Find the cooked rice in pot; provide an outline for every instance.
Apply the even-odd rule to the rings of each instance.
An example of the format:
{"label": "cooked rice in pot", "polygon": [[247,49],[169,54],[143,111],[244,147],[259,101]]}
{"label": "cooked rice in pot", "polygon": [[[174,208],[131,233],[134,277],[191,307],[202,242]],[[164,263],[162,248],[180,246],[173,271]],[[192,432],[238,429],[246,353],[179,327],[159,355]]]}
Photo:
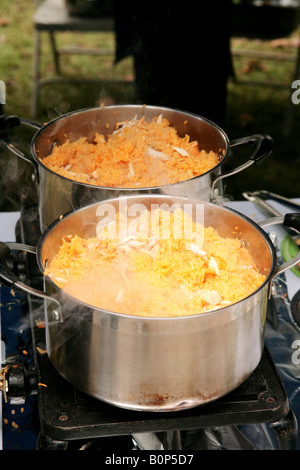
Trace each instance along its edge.
{"label": "cooked rice in pot", "polygon": [[103,134],[96,133],[92,143],[83,137],[73,142],[67,140],[63,144],[55,146],[52,150],[52,154],[42,159],[42,163],[52,171],[67,178],[83,183],[105,187],[132,188],[154,187],[181,182],[203,174],[215,167],[219,162],[219,155],[212,151],[207,152],[199,149],[198,141],[191,141],[189,135],[179,137],[175,128],[170,125],[167,119],[160,115],[149,122],[142,118],[118,123],[115,130],[106,138]]}
{"label": "cooked rice in pot", "polygon": [[[96,307],[120,313],[154,317],[166,317],[192,315],[224,307],[241,300],[255,291],[264,281],[266,277],[258,271],[248,251],[241,240],[234,238],[222,238],[213,227],[206,227],[194,222],[180,208],[168,214],[170,229],[167,237],[163,236],[162,229],[167,211],[157,209],[154,217],[146,209],[135,221],[134,230],[124,231],[126,216],[118,214],[116,220],[97,230],[97,236],[85,239],[73,234],[63,239],[60,248],[45,272],[58,286],[77,299]],[[178,219],[189,229],[183,229],[178,235]]]}

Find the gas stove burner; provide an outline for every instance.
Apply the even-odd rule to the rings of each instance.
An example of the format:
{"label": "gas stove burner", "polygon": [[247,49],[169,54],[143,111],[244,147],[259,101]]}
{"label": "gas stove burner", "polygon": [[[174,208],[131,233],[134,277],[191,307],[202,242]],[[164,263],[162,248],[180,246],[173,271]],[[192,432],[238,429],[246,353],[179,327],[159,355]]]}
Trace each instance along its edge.
{"label": "gas stove burner", "polygon": [[298,290],[291,300],[291,313],[294,320],[299,327],[300,325],[300,290]]}
{"label": "gas stove burner", "polygon": [[215,402],[188,410],[178,412],[162,413],[149,413],[118,408],[91,397],[76,389],[57,373],[46,354],[37,354],[37,366],[39,377],[39,382],[47,384],[47,388],[40,387],[38,394],[42,434],[47,438],[44,442],[49,445],[73,441],[80,439],[86,440],[112,437],[117,435],[121,437],[143,433],[156,432],[167,432],[175,430],[186,431],[203,429],[218,426],[233,425],[239,423],[269,423],[277,437],[279,448],[293,448],[296,430],[294,416],[289,407],[287,396],[281,380],[267,348],[265,348],[260,364],[251,376],[237,389]]}

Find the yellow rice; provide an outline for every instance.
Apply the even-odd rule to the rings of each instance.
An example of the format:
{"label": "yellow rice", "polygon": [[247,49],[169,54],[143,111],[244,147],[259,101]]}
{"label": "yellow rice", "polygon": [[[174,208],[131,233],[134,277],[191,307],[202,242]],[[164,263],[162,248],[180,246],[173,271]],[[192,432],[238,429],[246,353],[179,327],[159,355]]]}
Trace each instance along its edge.
{"label": "yellow rice", "polygon": [[[184,232],[182,237],[177,237],[175,229],[170,231],[170,236],[163,238],[157,230],[139,229],[145,221],[144,215],[133,237],[112,238],[108,227],[101,229],[96,237],[86,239],[73,235],[64,238],[58,252],[45,272],[57,285],[77,299],[99,308],[126,314],[163,317],[191,315],[225,307],[242,299],[254,292],[265,281],[265,275],[259,273],[248,251],[239,239],[223,238],[211,227],[206,228],[192,222],[191,233]],[[169,218],[171,227],[175,227],[174,220],[182,212],[179,208]],[[156,229],[161,229],[163,211],[159,210]]]}

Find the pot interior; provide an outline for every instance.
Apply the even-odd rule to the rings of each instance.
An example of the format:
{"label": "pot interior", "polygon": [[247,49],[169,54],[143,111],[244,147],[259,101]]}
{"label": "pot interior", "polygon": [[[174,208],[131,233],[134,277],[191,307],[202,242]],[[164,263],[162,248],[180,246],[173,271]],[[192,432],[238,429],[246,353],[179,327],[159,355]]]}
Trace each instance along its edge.
{"label": "pot interior", "polygon": [[37,162],[41,163],[43,158],[51,154],[52,150],[55,145],[62,145],[68,138],[71,142],[85,136],[89,142],[93,142],[94,136],[96,132],[102,134],[106,137],[112,133],[116,128],[117,123],[135,118],[139,119],[143,117],[148,121],[162,114],[177,131],[179,136],[182,137],[187,134],[191,137],[191,140],[197,140],[200,148],[206,151],[212,151],[216,153],[220,156],[220,161],[224,158],[227,153],[228,147],[228,139],[226,135],[217,125],[202,117],[172,109],[153,106],[125,105],[119,105],[81,110],[64,115],[55,119],[41,128],[35,136],[32,143],[32,153]]}
{"label": "pot interior", "polygon": [[258,225],[238,213],[223,207],[193,199],[181,198],[159,195],[139,195],[105,201],[88,206],[71,213],[56,221],[45,231],[38,245],[38,260],[40,268],[43,272],[48,264],[56,254],[63,238],[69,235],[77,235],[84,238],[95,237],[97,225],[100,221],[99,214],[106,214],[112,209],[117,213],[125,207],[143,207],[151,211],[152,204],[171,211],[178,206],[184,211],[188,208],[193,220],[198,222],[199,206],[203,212],[203,223],[205,227],[211,226],[223,237],[239,239],[249,251],[260,273],[265,275],[266,279],[263,285],[268,282],[273,272],[276,260],[275,250],[268,237]]}

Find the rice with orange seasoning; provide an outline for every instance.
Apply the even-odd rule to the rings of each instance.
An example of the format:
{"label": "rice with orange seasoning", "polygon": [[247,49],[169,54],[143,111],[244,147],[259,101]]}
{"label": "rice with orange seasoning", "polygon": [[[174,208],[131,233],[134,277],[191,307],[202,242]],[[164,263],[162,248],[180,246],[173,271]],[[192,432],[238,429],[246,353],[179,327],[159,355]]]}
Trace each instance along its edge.
{"label": "rice with orange seasoning", "polygon": [[[192,222],[190,233],[184,232],[182,237],[177,237],[175,228],[171,230],[168,237],[161,237],[162,216],[163,212],[159,209],[158,217],[153,219],[157,225],[149,227],[144,221],[150,221],[148,211],[141,215],[135,227],[136,231],[126,236],[120,230],[117,238],[111,237],[110,227],[102,228],[96,237],[85,239],[73,235],[64,239],[58,252],[45,272],[56,284],[75,298],[95,307],[120,313],[145,316],[163,317],[193,315],[225,307],[242,299],[254,292],[265,281],[265,275],[259,273],[248,251],[239,239],[223,238],[211,227],[206,228]],[[171,227],[175,227],[174,221],[177,216],[181,217],[182,212],[179,208],[169,218]],[[120,218],[116,223],[120,225]]]}
{"label": "rice with orange seasoning", "polygon": [[141,187],[152,187],[166,185],[184,181],[209,171],[219,163],[219,157],[215,152],[200,150],[197,141],[191,141],[189,136],[179,137],[175,128],[170,125],[167,119],[161,115],[148,122],[144,118],[131,120],[119,124],[114,132],[106,138],[97,132],[92,143],[83,137],[73,142],[68,140],[61,145],[54,147],[51,155],[43,158],[42,163],[52,171],[70,179],[87,184],[108,187],[125,187],[130,188]]}

